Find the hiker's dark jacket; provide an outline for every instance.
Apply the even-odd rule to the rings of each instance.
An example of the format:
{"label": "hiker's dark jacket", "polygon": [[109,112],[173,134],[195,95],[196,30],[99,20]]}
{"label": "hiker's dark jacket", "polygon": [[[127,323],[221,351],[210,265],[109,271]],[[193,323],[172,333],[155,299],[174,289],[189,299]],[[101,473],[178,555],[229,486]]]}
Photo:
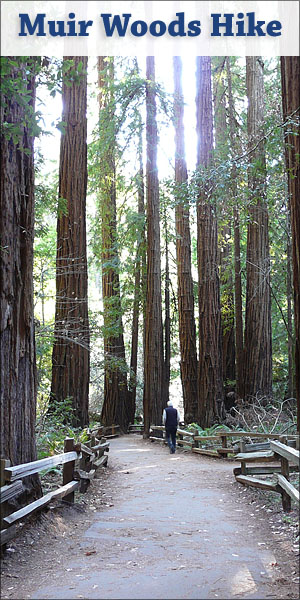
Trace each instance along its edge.
{"label": "hiker's dark jacket", "polygon": [[168,406],[170,407],[165,408],[166,417],[165,422],[165,426],[166,430],[177,429],[178,425],[178,411],[174,407]]}

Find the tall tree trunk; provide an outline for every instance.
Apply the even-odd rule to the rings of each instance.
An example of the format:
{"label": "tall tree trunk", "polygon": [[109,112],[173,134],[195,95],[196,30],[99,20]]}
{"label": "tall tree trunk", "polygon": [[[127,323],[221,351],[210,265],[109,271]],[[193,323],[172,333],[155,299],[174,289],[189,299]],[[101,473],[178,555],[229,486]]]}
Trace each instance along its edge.
{"label": "tall tree trunk", "polygon": [[[179,196],[176,202],[175,212],[176,226],[177,287],[179,330],[180,352],[181,357],[180,368],[183,395],[184,417],[185,423],[197,422],[198,418],[197,358],[196,341],[196,330],[194,312],[194,301],[191,256],[191,244],[188,201],[184,193],[183,198]],[[174,107],[175,117],[175,181],[179,191],[187,182],[188,178],[185,157],[184,132],[183,118],[184,112],[181,78],[182,72],[182,62],[180,57],[173,57],[175,103]]]}
{"label": "tall tree trunk", "polygon": [[146,58],[146,76],[147,80],[146,93],[146,129],[147,151],[146,182],[147,212],[147,281],[146,304],[144,364],[144,400],[143,398],[145,436],[149,436],[149,428],[151,423],[161,423],[163,407],[162,390],[163,360],[163,342],[161,292],[160,232],[159,193],[159,187],[157,167],[157,132],[155,86],[155,65],[153,55]]}
{"label": "tall tree trunk", "polygon": [[282,96],[283,106],[283,114],[285,119],[291,116],[293,124],[288,126],[288,134],[286,139],[287,147],[288,177],[288,185],[290,205],[292,240],[294,299],[295,346],[295,375],[298,417],[298,431],[300,424],[300,205],[299,201],[300,193],[300,145],[299,130],[300,98],[299,84],[300,74],[300,59],[296,56],[291,57],[281,57]]}
{"label": "tall tree trunk", "polygon": [[[241,259],[240,236],[239,211],[238,208],[237,177],[236,166],[234,162],[232,169],[231,180],[231,192],[233,200],[234,253],[234,290],[235,312],[235,345],[236,367],[236,394],[237,398],[243,398],[243,324],[242,301]],[[226,62],[228,89],[229,121],[230,142],[233,155],[237,152],[236,136],[236,130],[234,114],[234,103],[232,89],[232,82],[230,62],[229,57],[226,57]]]}
{"label": "tall tree trunk", "polygon": [[268,212],[266,202],[266,171],[264,142],[262,138],[264,129],[264,97],[263,64],[260,57],[246,57],[247,92],[248,98],[248,147],[250,151],[248,173],[249,205],[249,218],[247,242],[247,277],[245,331],[244,352],[244,397],[269,396],[272,392],[272,342],[271,319],[270,268],[268,226]]}
{"label": "tall tree trunk", "polygon": [[115,146],[116,145],[114,121],[115,115],[115,107],[112,86],[114,79],[114,63],[112,57],[98,57],[98,70],[100,117],[101,127],[105,127],[108,122],[108,132],[103,133],[110,136],[106,140],[100,167],[101,224],[102,228],[102,248],[101,252],[104,325],[104,352],[105,356],[104,399],[101,416],[102,422],[106,427],[114,423],[119,424],[123,431],[127,431],[130,418],[128,403],[127,374],[123,331],[119,273],[119,261],[117,237]]}
{"label": "tall tree trunk", "polygon": [[292,253],[291,234],[290,211],[290,207],[288,202],[287,229],[287,237],[286,241],[287,261],[286,283],[287,301],[287,316],[288,338],[288,388],[287,393],[289,398],[293,397],[295,392],[294,385],[294,374],[293,345],[293,338],[292,333],[293,329],[292,306],[292,296],[293,292],[292,281]]}
{"label": "tall tree trunk", "polygon": [[169,257],[167,212],[165,207],[164,212],[165,247],[165,310],[164,333],[164,360],[163,383],[163,401],[166,405],[169,400],[170,372],[171,352],[171,331],[170,308],[170,284],[169,261]]}
{"label": "tall tree trunk", "polygon": [[[240,225],[239,210],[236,203],[233,210],[234,234],[234,274],[235,320],[235,344],[236,366],[236,395],[237,399],[243,398],[244,390],[243,381],[244,359],[243,322],[242,288],[241,267],[241,254],[240,231]],[[237,188],[235,184],[235,198],[237,198]],[[234,174],[236,171],[235,166],[233,168]]]}
{"label": "tall tree trunk", "polygon": [[[208,186],[200,185],[199,189],[197,211],[197,247],[199,286],[199,358],[198,381],[199,407],[199,422],[202,427],[211,426],[215,421],[223,418],[224,414],[223,382],[222,375],[222,345],[220,295],[217,248],[217,227],[216,208]],[[197,158],[198,169],[204,171],[209,168],[212,160],[213,140],[212,96],[211,85],[211,57],[197,57],[197,96],[196,100],[198,141]]]}
{"label": "tall tree trunk", "polygon": [[[10,124],[18,130],[18,141],[1,135],[1,212],[0,229],[1,237],[0,290],[1,327],[0,331],[1,381],[1,457],[11,460],[12,466],[36,460],[35,428],[36,406],[36,364],[34,328],[33,279],[34,200],[34,140],[29,131],[24,105],[19,102],[17,93],[2,98],[1,111],[1,122]],[[34,60],[22,63],[18,57],[13,57],[14,63],[20,61],[20,66],[10,65],[10,59],[6,59],[9,65],[9,79],[16,84],[16,90],[23,89],[22,101],[26,93],[34,115],[35,95],[35,78],[32,72]],[[24,479],[28,496],[41,496],[41,491],[38,476]]]}
{"label": "tall tree trunk", "polygon": [[63,106],[62,120],[67,124],[61,138],[59,176],[59,198],[66,200],[66,213],[62,212],[59,207],[57,225],[56,291],[55,336],[52,359],[51,404],[55,401],[60,403],[70,398],[73,410],[70,420],[73,425],[83,427],[88,424],[89,372],[90,368],[89,347],[88,290],[86,242],[86,199],[87,177],[87,56],[64,57],[65,64],[71,59],[73,64],[71,68],[78,71],[80,80],[70,82],[66,72],[62,90]]}
{"label": "tall tree trunk", "polygon": [[[232,383],[227,383],[235,380],[235,352],[234,319],[234,301],[233,282],[231,266],[232,260],[232,247],[229,241],[231,238],[231,213],[228,209],[228,197],[220,205],[222,226],[220,230],[220,262],[221,306],[222,336],[223,376],[225,384],[225,390],[231,391],[232,387]],[[216,148],[218,154],[221,160],[225,160],[229,152],[226,107],[225,84],[225,63],[226,61],[224,57],[218,57],[213,79],[214,87],[214,117]]]}
{"label": "tall tree trunk", "polygon": [[142,287],[143,279],[143,264],[145,253],[145,231],[144,220],[145,216],[144,195],[144,180],[143,157],[142,130],[140,122],[139,143],[138,151],[139,157],[139,171],[137,179],[138,191],[138,213],[143,222],[142,229],[138,234],[138,242],[136,256],[135,274],[134,295],[132,326],[131,355],[130,368],[129,401],[129,420],[133,424],[136,410],[136,393],[137,371],[138,348],[139,328],[139,319],[141,304],[143,301],[143,291]]}
{"label": "tall tree trunk", "polygon": [[220,279],[222,287],[221,290],[221,307],[222,329],[222,345],[223,367],[223,375],[225,384],[227,391],[231,390],[236,375],[235,366],[235,338],[234,315],[234,305],[233,282],[231,269],[232,257],[232,249],[231,245],[228,241],[231,237],[231,225],[223,225],[221,235],[222,243],[220,255]]}

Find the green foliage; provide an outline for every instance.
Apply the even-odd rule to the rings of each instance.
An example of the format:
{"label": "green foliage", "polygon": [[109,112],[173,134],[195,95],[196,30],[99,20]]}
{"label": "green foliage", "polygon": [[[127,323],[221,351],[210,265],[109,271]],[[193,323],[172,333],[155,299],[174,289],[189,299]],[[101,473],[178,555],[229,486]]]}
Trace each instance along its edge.
{"label": "green foliage", "polygon": [[66,437],[71,437],[75,439],[75,442],[81,442],[85,443],[88,439],[87,429],[81,430],[70,426],[65,423],[71,420],[73,411],[71,398],[67,398],[62,402],[51,401],[51,412],[48,412],[47,407],[44,407],[44,412],[40,414],[37,420],[37,445],[38,459],[44,458],[56,454],[64,452],[64,441]]}
{"label": "green foliage", "polygon": [[205,428],[201,428],[201,426],[196,423],[192,423],[190,424],[185,426],[185,430],[193,432],[195,430],[197,431],[197,435],[200,435],[204,437],[214,435],[220,431],[226,431],[230,432],[232,430],[238,431],[242,429],[238,427],[230,427],[224,424],[215,424],[210,427]]}
{"label": "green foliage", "polygon": [[60,403],[53,401],[52,404],[53,408],[49,414],[46,407],[46,413],[40,415],[37,421],[37,443],[38,457],[41,458],[63,452],[63,445],[65,437],[74,437],[74,430],[65,424],[68,421],[72,414],[72,404],[71,399],[66,398],[64,402]]}
{"label": "green foliage", "polygon": [[37,365],[38,382],[37,401],[37,414],[43,413],[49,394],[51,383],[54,309],[54,298],[53,287],[55,287],[56,253],[56,227],[57,197],[57,179],[43,175],[44,158],[39,154],[36,161],[35,213],[34,263],[33,268],[35,315],[35,330]]}
{"label": "green foliage", "polygon": [[[32,82],[39,70],[40,66],[39,58],[31,57],[1,57],[1,102],[4,118],[2,124],[2,134],[8,139],[12,139],[14,144],[18,144],[20,149],[26,153],[30,153],[29,149],[24,149],[22,142],[25,127],[27,129],[29,136],[36,137],[42,132],[39,123],[42,114],[38,111],[35,112],[32,103]],[[19,120],[13,122],[11,118],[11,107],[14,105],[18,106],[20,115]]]}

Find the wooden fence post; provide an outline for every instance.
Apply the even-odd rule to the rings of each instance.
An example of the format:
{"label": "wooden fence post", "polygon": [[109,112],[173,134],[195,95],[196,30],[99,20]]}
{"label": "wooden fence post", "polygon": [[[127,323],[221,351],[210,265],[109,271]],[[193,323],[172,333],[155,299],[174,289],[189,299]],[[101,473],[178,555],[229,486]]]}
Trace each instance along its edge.
{"label": "wooden fence post", "polygon": [[5,485],[5,473],[4,475],[5,468],[9,467],[10,465],[10,460],[4,459],[0,459],[0,485],[1,487]]}
{"label": "wooden fence post", "polygon": [[[221,436],[222,448],[227,449],[227,437],[228,436],[220,434],[222,435]],[[219,456],[223,457],[222,458],[226,457],[226,454],[222,455],[224,454],[220,453]]]}
{"label": "wooden fence post", "polygon": [[[282,503],[283,509],[286,513],[287,512],[291,511],[291,498],[288,493],[284,490],[282,490]],[[281,466],[281,473],[289,482],[289,464],[288,459],[284,458],[286,457],[282,457],[280,458]]]}
{"label": "wooden fence post", "polygon": [[177,433],[179,441],[183,441],[183,434],[182,434],[178,432]]}
{"label": "wooden fence post", "polygon": [[[10,460],[4,459],[0,459],[0,485],[1,487],[5,485],[6,481],[5,480],[5,476],[4,472],[5,468],[10,466]],[[1,503],[0,508],[0,525],[1,531],[3,528],[3,520],[9,513],[6,503]]]}
{"label": "wooden fence post", "polygon": [[[282,456],[280,456],[281,470],[281,474],[289,481],[290,477],[289,468],[289,463],[288,459]],[[290,512],[291,510],[291,498],[288,493],[284,490],[282,490],[282,506],[284,511],[286,512]],[[279,439],[280,442],[286,444],[287,439],[286,436],[281,436]]]}
{"label": "wooden fence post", "polygon": [[198,434],[198,431],[195,427],[193,430],[193,435],[192,442],[193,440],[193,445],[191,449],[191,451],[193,447],[198,447],[197,442],[195,440],[195,436],[199,435]]}
{"label": "wooden fence post", "polygon": [[[243,475],[247,475],[247,470],[246,461],[242,461],[241,464],[241,474]],[[241,439],[239,443],[240,445],[240,451],[241,453],[245,453],[245,450],[246,444],[244,439]]]}
{"label": "wooden fence post", "polygon": [[222,447],[223,448],[227,449],[227,436],[225,435],[221,435]]}
{"label": "wooden fence post", "polygon": [[[74,475],[75,461],[71,461],[64,464],[63,467],[63,485],[64,485],[74,480]],[[70,452],[74,451],[74,438],[70,438],[66,437],[64,441],[64,452]],[[69,494],[65,496],[65,500],[71,503],[75,502],[74,501],[74,491]]]}

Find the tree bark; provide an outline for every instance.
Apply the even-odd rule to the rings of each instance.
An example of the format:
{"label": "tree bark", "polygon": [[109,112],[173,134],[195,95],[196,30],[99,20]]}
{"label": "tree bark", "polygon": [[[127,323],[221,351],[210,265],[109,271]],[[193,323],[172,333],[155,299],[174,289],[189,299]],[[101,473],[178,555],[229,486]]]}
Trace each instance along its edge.
{"label": "tree bark", "polygon": [[[137,247],[135,273],[134,298],[132,324],[131,354],[130,371],[129,396],[129,415],[130,423],[133,423],[136,410],[136,395],[137,369],[138,349],[139,327],[139,318],[141,306],[143,302],[143,265],[145,254],[145,227],[143,222],[142,228],[138,235],[139,241]],[[138,152],[139,158],[139,171],[137,179],[138,191],[138,213],[140,217],[144,221],[145,216],[144,195],[144,179],[143,156],[142,131],[140,121],[139,142]]]}
{"label": "tree bark", "polygon": [[164,207],[164,220],[165,242],[165,302],[164,339],[164,360],[163,383],[163,401],[165,405],[169,400],[170,372],[171,352],[171,330],[170,307],[170,281],[169,264],[168,227],[166,209]]}
{"label": "tree bark", "polygon": [[[217,228],[216,207],[207,183],[199,185],[199,189],[197,209],[197,246],[199,289],[199,357],[198,380],[199,408],[199,422],[202,427],[210,427],[215,421],[223,419],[224,414],[224,400],[222,370],[222,343],[219,276],[218,271],[217,238]],[[198,169],[204,172],[204,178],[207,174],[207,170],[212,162],[213,138],[212,97],[211,84],[211,62],[210,57],[197,57],[197,96],[196,101],[198,142],[197,161]]]}
{"label": "tree bark", "polygon": [[127,373],[122,318],[119,271],[119,258],[117,236],[115,148],[116,143],[114,122],[115,114],[115,103],[113,95],[112,86],[114,79],[114,63],[112,57],[98,57],[98,72],[100,115],[101,126],[105,127],[108,123],[108,139],[104,140],[105,145],[100,166],[101,221],[102,241],[101,255],[102,269],[102,283],[104,322],[104,360],[105,364],[104,383],[104,399],[101,416],[103,425],[119,424],[123,431],[127,431],[130,419],[128,401]]}
{"label": "tree bark", "polygon": [[88,295],[87,257],[86,252],[86,199],[87,177],[87,57],[65,57],[64,61],[73,60],[72,70],[76,70],[81,62],[82,68],[79,81],[69,81],[66,73],[62,88],[63,108],[62,120],[67,124],[61,138],[59,174],[59,198],[66,201],[66,215],[58,208],[57,231],[56,285],[55,336],[52,359],[51,403],[56,402],[61,403],[70,398],[73,412],[65,417],[75,426],[85,427],[88,423],[89,373],[90,365],[89,344]]}
{"label": "tree bark", "polygon": [[182,70],[182,62],[180,57],[173,57],[175,99],[174,103],[175,121],[175,174],[176,192],[179,196],[176,200],[175,214],[176,226],[177,287],[179,330],[180,352],[181,357],[180,368],[183,395],[184,417],[185,423],[198,422],[198,402],[197,371],[198,367],[196,343],[196,331],[194,311],[194,301],[191,259],[191,242],[189,220],[189,210],[188,201],[183,191],[183,198],[180,191],[187,182],[188,178],[185,157],[184,132],[183,118],[184,114],[183,97],[181,80]]}
{"label": "tree bark", "polygon": [[[235,313],[235,346],[236,368],[236,395],[238,399],[243,398],[243,323],[242,300],[241,260],[240,231],[238,203],[237,180],[236,165],[233,163],[231,178],[231,192],[233,200],[234,252],[234,291]],[[229,124],[230,141],[233,155],[237,152],[236,142],[236,130],[234,114],[234,102],[233,98],[231,70],[229,57],[226,57],[226,64],[228,87]]]}
{"label": "tree bark", "polygon": [[163,340],[161,294],[160,232],[159,193],[159,187],[157,167],[157,132],[155,86],[155,65],[153,55],[146,58],[146,76],[147,80],[146,93],[146,129],[147,151],[146,180],[147,214],[147,281],[146,304],[145,335],[144,370],[144,396],[143,400],[144,416],[144,435],[148,436],[151,423],[157,424],[161,422],[163,409],[162,386],[163,364]]}
{"label": "tree bark", "polygon": [[293,294],[292,277],[293,270],[292,267],[292,252],[291,233],[290,210],[290,202],[288,202],[287,213],[287,235],[286,244],[287,260],[286,283],[287,307],[287,317],[288,339],[288,382],[287,397],[292,398],[296,394],[294,383],[294,360],[293,337],[292,333],[293,331],[293,319],[292,298]]}
{"label": "tree bark", "polygon": [[266,202],[266,171],[264,142],[262,138],[264,129],[264,97],[263,64],[260,57],[246,57],[247,92],[248,98],[248,147],[251,152],[249,156],[248,177],[249,201],[249,219],[247,241],[247,272],[246,305],[244,351],[244,398],[259,396],[270,396],[272,392],[272,341],[271,318],[270,267],[268,227],[268,212]]}
{"label": "tree bark", "polygon": [[294,299],[295,352],[295,378],[296,388],[298,423],[298,431],[300,424],[300,206],[299,202],[300,192],[300,140],[299,135],[300,93],[299,89],[300,67],[300,60],[298,56],[292,57],[281,57],[282,97],[284,119],[292,117],[292,124],[287,127],[288,133],[286,138],[288,171],[288,185],[290,208],[292,239],[293,275]]}
{"label": "tree bark", "polygon": [[[1,212],[0,229],[1,237],[0,290],[1,327],[0,331],[1,381],[1,458],[10,459],[12,466],[36,460],[35,426],[36,408],[36,364],[34,328],[33,277],[34,203],[34,138],[30,134],[24,107],[14,96],[7,95],[2,98],[1,115],[1,122],[14,125],[18,130],[18,142],[11,137],[1,136]],[[9,79],[16,83],[16,90],[22,86],[24,94],[28,94],[29,104],[34,114],[35,94],[34,59],[22,63],[18,57],[13,57],[15,63],[20,61],[19,66],[9,65]],[[28,496],[37,498],[42,494],[38,476],[33,476],[24,480]]]}
{"label": "tree bark", "polygon": [[[223,363],[223,374],[226,391],[232,391],[232,383],[235,379],[235,352],[234,319],[234,301],[233,282],[231,265],[232,261],[232,247],[230,242],[231,236],[232,218],[230,209],[228,209],[228,198],[220,201],[221,220],[222,224],[220,231],[220,250],[219,254],[221,294],[222,349]],[[216,150],[220,160],[226,160],[230,151],[230,147],[228,140],[225,87],[225,63],[226,61],[224,57],[218,57],[213,79],[214,89],[214,118]]]}

